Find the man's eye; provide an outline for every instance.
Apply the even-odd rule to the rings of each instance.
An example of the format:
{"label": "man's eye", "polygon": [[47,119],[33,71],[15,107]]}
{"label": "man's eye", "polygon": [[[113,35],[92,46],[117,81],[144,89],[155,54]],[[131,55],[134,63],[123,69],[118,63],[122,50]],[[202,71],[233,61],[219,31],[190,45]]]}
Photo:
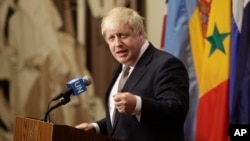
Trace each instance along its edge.
{"label": "man's eye", "polygon": [[109,37],[108,39],[109,41],[113,41],[114,39],[114,37]]}
{"label": "man's eye", "polygon": [[126,34],[121,34],[121,38],[125,38],[129,35]]}

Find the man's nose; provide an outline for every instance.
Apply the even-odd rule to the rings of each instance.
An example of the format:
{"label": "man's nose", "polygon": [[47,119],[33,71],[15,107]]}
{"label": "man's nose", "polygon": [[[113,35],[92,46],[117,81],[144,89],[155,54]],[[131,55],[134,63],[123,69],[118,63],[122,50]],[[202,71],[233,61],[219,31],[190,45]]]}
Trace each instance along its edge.
{"label": "man's nose", "polygon": [[115,46],[119,46],[122,45],[122,41],[121,38],[117,37],[115,37]]}

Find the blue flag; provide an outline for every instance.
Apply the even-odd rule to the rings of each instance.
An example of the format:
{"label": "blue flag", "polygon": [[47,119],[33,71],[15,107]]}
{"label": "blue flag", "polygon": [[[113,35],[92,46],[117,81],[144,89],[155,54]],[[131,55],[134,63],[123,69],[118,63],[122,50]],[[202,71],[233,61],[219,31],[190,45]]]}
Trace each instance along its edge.
{"label": "blue flag", "polygon": [[231,108],[232,110],[230,120],[231,118],[231,124],[250,124],[250,17],[249,19],[250,11],[250,2],[246,2],[243,13],[242,24],[239,40],[239,46],[237,55],[237,59],[235,67],[236,68],[234,76],[235,76],[234,80],[236,81],[232,84],[234,84],[233,95],[233,99],[231,103],[232,104]]}
{"label": "blue flag", "polygon": [[190,83],[190,87],[189,92],[190,90],[189,100],[190,98],[189,110],[184,126],[185,137],[185,141],[194,141],[195,133],[195,119],[197,106],[198,96],[198,89],[194,67],[192,55],[189,30],[188,31],[189,18],[192,14],[194,10],[197,6],[197,0],[168,0],[168,13],[165,31],[165,33],[164,50],[172,54],[178,58],[183,62],[186,67],[188,71]]}

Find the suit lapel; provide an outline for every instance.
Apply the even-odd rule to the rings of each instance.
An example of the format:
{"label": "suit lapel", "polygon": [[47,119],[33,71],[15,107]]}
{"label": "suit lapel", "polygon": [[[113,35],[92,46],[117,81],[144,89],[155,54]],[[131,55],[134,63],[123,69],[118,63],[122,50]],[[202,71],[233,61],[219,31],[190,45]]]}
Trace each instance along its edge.
{"label": "suit lapel", "polygon": [[108,130],[112,132],[111,134],[112,136],[113,132],[112,130],[113,130],[111,123],[110,115],[109,110],[109,105],[108,107],[109,101],[109,96],[112,88],[114,84],[122,69],[122,65],[121,64],[117,66],[114,71],[112,77],[112,79],[107,89],[105,96],[105,100],[106,106],[105,105],[106,111],[106,115],[107,121],[106,119],[107,125]]}
{"label": "suit lapel", "polygon": [[156,49],[150,44],[146,51],[144,53],[139,60],[136,65],[134,69],[130,75],[127,81],[124,86],[123,90],[121,91],[126,91],[130,92],[136,85],[145,74],[146,73],[148,68],[147,69],[147,64],[151,61],[152,57],[154,51],[152,50]]}

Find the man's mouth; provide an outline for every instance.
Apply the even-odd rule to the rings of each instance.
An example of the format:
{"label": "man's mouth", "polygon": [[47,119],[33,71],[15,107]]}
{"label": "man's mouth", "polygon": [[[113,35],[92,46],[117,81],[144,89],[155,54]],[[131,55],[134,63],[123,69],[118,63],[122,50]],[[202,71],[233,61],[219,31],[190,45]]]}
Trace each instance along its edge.
{"label": "man's mouth", "polygon": [[126,55],[128,51],[126,50],[119,50],[121,51],[117,51],[118,56],[121,57],[125,56]]}

